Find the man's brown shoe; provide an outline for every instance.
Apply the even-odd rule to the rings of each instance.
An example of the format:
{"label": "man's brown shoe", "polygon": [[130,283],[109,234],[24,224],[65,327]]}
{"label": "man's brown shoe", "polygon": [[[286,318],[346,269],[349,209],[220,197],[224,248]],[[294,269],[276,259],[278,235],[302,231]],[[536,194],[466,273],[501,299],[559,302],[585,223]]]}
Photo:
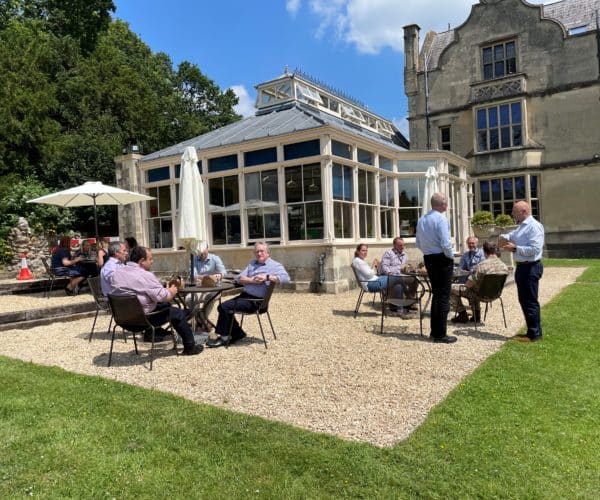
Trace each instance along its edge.
{"label": "man's brown shoe", "polygon": [[520,337],[514,337],[512,340],[517,342],[532,343],[539,341],[541,337],[540,337],[533,339],[527,336],[524,336]]}
{"label": "man's brown shoe", "polygon": [[460,312],[456,316],[451,319],[451,322],[456,323],[466,323],[469,321],[469,317],[468,313],[464,310]]}

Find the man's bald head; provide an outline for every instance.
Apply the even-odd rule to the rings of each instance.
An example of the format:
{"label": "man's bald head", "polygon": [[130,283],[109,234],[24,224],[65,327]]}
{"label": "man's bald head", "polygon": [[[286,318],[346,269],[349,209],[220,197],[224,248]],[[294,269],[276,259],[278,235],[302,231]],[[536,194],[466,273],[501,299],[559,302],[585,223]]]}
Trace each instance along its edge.
{"label": "man's bald head", "polygon": [[527,202],[521,200],[516,202],[513,207],[512,213],[513,217],[518,223],[522,222],[531,215],[531,208]]}
{"label": "man's bald head", "polygon": [[447,208],[447,204],[448,200],[446,196],[442,193],[437,192],[439,193],[434,193],[431,198],[431,205],[432,209],[437,210],[441,212],[445,211]]}

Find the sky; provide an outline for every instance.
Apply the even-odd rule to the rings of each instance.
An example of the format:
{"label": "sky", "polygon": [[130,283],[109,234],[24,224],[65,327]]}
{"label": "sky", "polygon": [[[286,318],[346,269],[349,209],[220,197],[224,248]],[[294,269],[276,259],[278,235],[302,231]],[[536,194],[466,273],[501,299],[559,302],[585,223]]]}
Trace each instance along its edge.
{"label": "sky", "polygon": [[[241,100],[235,110],[244,116],[254,115],[255,85],[282,75],[286,66],[292,71],[298,69],[365,104],[371,111],[392,121],[408,137],[407,115],[408,109],[403,86],[403,25],[418,24],[421,28],[421,43],[429,30],[440,32],[457,27],[466,20],[475,0],[186,0],[113,0],[117,9],[113,16],[127,22],[132,30],[155,52],[163,52],[169,55],[175,67],[184,60],[193,63],[222,89],[232,88]],[[529,3],[540,4],[543,0],[529,0]]]}

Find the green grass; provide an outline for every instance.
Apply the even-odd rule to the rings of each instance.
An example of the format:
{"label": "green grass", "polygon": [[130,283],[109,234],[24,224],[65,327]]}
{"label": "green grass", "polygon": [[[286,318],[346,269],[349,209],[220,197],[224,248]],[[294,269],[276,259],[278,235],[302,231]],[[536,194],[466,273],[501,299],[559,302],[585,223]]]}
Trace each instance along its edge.
{"label": "green grass", "polygon": [[580,279],[543,308],[544,341],[536,344],[509,343],[485,362],[432,411],[424,424],[407,440],[390,449],[358,444],[276,423],[194,403],[170,395],[0,357],[0,497],[153,498],[248,498],[321,498],[344,497],[379,498],[597,498],[600,481],[600,334],[600,262],[588,260],[582,265],[591,266]]}

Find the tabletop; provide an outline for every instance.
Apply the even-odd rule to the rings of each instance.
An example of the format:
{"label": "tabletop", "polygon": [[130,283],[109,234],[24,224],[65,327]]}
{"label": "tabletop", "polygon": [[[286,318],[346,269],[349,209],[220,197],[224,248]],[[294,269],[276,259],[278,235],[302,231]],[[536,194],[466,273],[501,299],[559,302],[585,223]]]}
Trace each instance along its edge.
{"label": "tabletop", "polygon": [[231,290],[236,287],[234,283],[226,282],[221,281],[219,284],[210,287],[198,285],[186,285],[182,288],[178,291],[185,294],[190,293],[206,293]]}

